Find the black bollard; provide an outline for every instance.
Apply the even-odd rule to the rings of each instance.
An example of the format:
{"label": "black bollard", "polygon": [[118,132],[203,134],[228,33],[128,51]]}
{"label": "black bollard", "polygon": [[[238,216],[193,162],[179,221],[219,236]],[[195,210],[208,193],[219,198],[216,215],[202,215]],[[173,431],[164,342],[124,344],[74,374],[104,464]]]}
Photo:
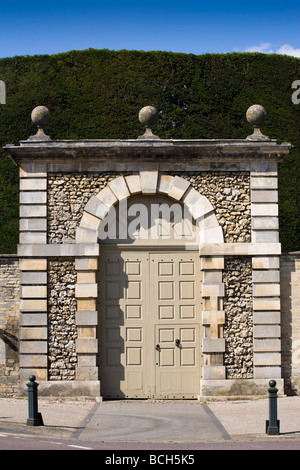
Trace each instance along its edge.
{"label": "black bollard", "polygon": [[269,383],[270,388],[268,389],[269,395],[269,420],[266,421],[266,433],[269,435],[279,435],[280,431],[279,433],[280,422],[277,418],[277,394],[278,390],[276,387],[276,381],[274,380],[270,380]]}
{"label": "black bollard", "polygon": [[28,418],[26,424],[29,426],[42,426],[44,425],[41,413],[38,412],[38,383],[35,382],[36,377],[34,375],[30,375],[29,378],[29,383],[27,383],[28,395]]}

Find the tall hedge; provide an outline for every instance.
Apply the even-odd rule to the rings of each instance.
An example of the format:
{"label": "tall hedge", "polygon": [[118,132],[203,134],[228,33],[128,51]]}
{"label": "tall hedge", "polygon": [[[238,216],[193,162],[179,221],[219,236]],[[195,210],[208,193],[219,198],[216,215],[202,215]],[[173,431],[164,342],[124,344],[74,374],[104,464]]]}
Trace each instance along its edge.
{"label": "tall hedge", "polygon": [[[141,107],[151,104],[161,111],[160,120],[154,132],[163,138],[245,138],[252,130],[245,118],[246,109],[253,104],[261,104],[267,109],[268,117],[262,131],[279,142],[290,141],[295,148],[280,166],[279,178],[280,240],[284,251],[300,251],[300,212],[299,189],[300,163],[300,106],[291,102],[293,80],[300,80],[300,59],[285,56],[254,53],[241,53],[196,55],[165,52],[115,51],[90,49],[53,55],[29,56],[0,59],[0,79],[6,83],[7,95],[6,105],[0,105],[0,145],[17,142],[37,132],[30,120],[31,110],[38,105],[46,105],[52,113],[52,123],[47,132],[55,139],[118,138],[135,138],[143,132],[137,116]],[[18,241],[18,171],[5,151],[0,149],[0,253],[15,253]]]}

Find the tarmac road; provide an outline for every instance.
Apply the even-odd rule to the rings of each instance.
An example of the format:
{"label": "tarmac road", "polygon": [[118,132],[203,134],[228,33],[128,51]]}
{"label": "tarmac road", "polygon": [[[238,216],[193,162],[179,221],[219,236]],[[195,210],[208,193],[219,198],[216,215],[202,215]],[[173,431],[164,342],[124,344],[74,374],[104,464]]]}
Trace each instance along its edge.
{"label": "tarmac road", "polygon": [[143,401],[107,401],[103,402],[39,399],[39,410],[43,417],[45,426],[35,427],[26,426],[27,411],[27,400],[18,398],[0,398],[0,450],[29,450],[104,450],[108,452],[118,451],[163,451],[230,450],[261,450],[300,449],[300,397],[283,397],[278,399],[278,416],[281,434],[277,436],[268,436],[265,431],[265,422],[268,417],[268,399],[211,402],[205,403],[190,400],[162,401],[147,400]]}

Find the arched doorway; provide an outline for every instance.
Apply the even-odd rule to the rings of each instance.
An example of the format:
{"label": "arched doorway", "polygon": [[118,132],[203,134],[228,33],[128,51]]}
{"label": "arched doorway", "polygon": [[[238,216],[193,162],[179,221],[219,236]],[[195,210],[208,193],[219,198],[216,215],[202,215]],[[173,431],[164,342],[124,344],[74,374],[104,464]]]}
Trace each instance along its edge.
{"label": "arched doorway", "polygon": [[[98,331],[99,345],[99,367],[102,395],[107,398],[198,398],[202,362],[201,343],[202,332],[201,325],[201,279],[200,262],[198,250],[185,249],[187,241],[195,240],[197,233],[195,221],[188,217],[184,218],[184,206],[165,197],[157,196],[134,196],[126,201],[126,210],[124,204],[116,205],[99,226],[100,249],[99,268],[99,299],[98,303],[99,319]],[[100,239],[108,233],[116,238]],[[127,229],[127,238],[122,239],[125,235],[125,225]]]}
{"label": "arched doorway", "polygon": [[78,243],[97,240],[100,244],[100,254],[97,284],[98,292],[98,318],[97,337],[99,346],[97,360],[102,396],[109,398],[148,398],[195,398],[199,396],[202,365],[201,340],[203,336],[202,317],[201,278],[199,244],[208,241],[222,241],[222,234],[210,202],[193,188],[187,180],[167,175],[161,175],[152,186],[138,174],[115,179],[86,205],[76,239]]}

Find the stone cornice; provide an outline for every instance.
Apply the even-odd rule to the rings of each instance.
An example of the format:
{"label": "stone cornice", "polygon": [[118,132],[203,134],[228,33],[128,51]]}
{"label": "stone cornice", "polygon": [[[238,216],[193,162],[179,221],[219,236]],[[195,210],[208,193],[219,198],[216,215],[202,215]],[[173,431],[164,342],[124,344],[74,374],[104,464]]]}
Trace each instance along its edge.
{"label": "stone cornice", "polygon": [[149,159],[170,159],[179,160],[183,158],[188,159],[196,159],[201,161],[230,162],[257,160],[281,161],[290,151],[293,146],[289,143],[277,144],[277,140],[266,140],[260,141],[223,139],[181,140],[156,139],[142,140],[114,140],[86,140],[36,141],[28,140],[20,141],[20,145],[7,144],[4,148],[16,162],[25,159],[48,161],[67,159],[88,159],[94,161],[103,158],[129,159],[138,158],[145,160]]}

